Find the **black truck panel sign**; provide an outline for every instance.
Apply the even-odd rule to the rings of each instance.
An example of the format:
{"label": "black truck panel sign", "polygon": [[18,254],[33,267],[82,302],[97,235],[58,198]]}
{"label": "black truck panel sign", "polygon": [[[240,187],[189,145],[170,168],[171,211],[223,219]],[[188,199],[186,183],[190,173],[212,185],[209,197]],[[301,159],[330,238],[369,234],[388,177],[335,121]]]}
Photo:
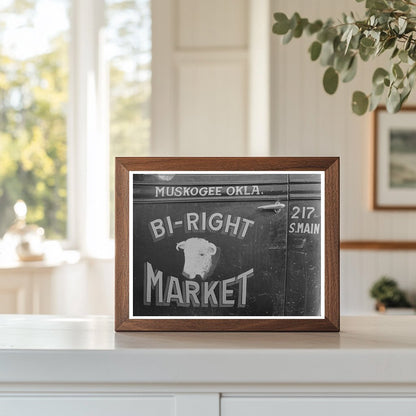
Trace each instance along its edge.
{"label": "black truck panel sign", "polygon": [[287,317],[323,316],[321,290],[323,286],[321,252],[323,234],[321,216],[321,196],[323,192],[323,173],[196,173],[147,173],[133,172],[131,176],[131,225],[132,239],[130,277],[132,292],[130,308],[131,318],[155,317]]}

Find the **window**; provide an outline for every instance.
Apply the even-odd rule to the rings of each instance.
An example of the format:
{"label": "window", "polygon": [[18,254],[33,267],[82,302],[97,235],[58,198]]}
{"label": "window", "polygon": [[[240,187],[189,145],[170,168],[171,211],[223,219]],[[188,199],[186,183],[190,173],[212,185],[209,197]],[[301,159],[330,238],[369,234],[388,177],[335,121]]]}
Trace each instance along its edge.
{"label": "window", "polygon": [[[67,212],[67,196],[66,177],[67,171],[66,142],[66,107],[68,95],[69,0],[45,0],[29,1],[5,0],[0,7],[0,236],[2,236],[14,219],[13,206],[17,199],[24,199],[28,206],[28,220],[45,228],[48,238],[66,238]],[[49,19],[52,13],[55,19]]]}
{"label": "window", "polygon": [[107,44],[110,86],[109,94],[110,98],[110,207],[110,235],[114,237],[114,157],[119,156],[141,156],[149,154],[150,124],[151,67],[151,9],[150,0],[136,0],[132,1],[120,0],[107,0],[106,17],[107,25]]}
{"label": "window", "polygon": [[47,238],[65,240],[71,245],[93,255],[101,252],[101,243],[113,237],[114,209],[114,157],[128,155],[148,155],[150,138],[151,54],[151,0],[3,0],[0,6],[0,238],[14,219],[13,206],[17,199],[24,199],[28,206],[28,222],[35,223],[45,228]]}

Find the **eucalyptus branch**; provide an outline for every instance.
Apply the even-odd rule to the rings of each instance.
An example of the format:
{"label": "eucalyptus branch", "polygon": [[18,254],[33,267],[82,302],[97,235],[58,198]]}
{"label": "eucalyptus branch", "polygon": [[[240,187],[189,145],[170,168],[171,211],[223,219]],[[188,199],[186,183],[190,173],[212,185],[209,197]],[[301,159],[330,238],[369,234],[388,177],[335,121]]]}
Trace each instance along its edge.
{"label": "eucalyptus branch", "polygon": [[[416,74],[416,2],[409,0],[365,0],[366,16],[362,19],[356,19],[352,13],[343,15],[343,19],[338,21],[336,26],[331,18],[325,22],[319,20],[312,22],[296,13],[290,19],[283,13],[274,13],[276,22],[273,26],[273,32],[283,36],[283,44],[289,43],[293,38],[298,38],[306,34],[313,36],[314,40],[309,49],[310,56],[313,61],[319,60],[320,64],[326,68],[323,79],[323,85],[326,92],[333,95],[338,87],[339,81],[348,82],[354,78],[357,72],[357,65],[359,60],[366,62],[384,53],[391,51],[390,60],[391,64],[388,68],[378,67],[373,75],[372,86],[372,91],[369,95],[359,91],[353,93],[352,108],[355,113],[361,115],[376,108],[385,94],[387,107],[390,112],[398,112],[414,87]],[[364,0],[355,0],[360,3]]]}

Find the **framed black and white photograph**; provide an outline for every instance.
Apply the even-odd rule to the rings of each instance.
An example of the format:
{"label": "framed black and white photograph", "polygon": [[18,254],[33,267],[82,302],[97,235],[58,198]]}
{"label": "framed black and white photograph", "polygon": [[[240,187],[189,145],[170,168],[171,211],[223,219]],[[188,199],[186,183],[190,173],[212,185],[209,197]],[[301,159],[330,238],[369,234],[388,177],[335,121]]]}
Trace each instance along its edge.
{"label": "framed black and white photograph", "polygon": [[116,330],[236,330],[337,330],[339,317],[338,224],[338,188],[328,187],[328,183],[338,183],[338,159],[321,157],[322,166],[317,170],[311,158],[262,158],[226,159],[194,158],[169,159],[159,158],[118,158],[116,185],[117,198],[116,243]]}
{"label": "framed black and white photograph", "polygon": [[416,108],[412,107],[403,108],[400,113],[392,114],[388,113],[386,109],[383,107],[376,110],[374,114],[374,177],[373,205],[374,209],[416,209]]}

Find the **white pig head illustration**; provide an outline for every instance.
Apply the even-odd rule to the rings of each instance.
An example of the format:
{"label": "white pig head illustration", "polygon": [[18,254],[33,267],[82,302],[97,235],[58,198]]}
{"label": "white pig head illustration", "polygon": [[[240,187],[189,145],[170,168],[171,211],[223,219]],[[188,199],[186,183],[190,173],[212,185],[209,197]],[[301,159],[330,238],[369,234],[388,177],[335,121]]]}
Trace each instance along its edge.
{"label": "white pig head illustration", "polygon": [[184,255],[184,265],[182,274],[189,279],[195,279],[195,277],[199,275],[204,280],[208,277],[213,265],[212,260],[217,251],[217,247],[213,243],[201,238],[191,238],[177,243],[176,248],[178,251],[183,249]]}

